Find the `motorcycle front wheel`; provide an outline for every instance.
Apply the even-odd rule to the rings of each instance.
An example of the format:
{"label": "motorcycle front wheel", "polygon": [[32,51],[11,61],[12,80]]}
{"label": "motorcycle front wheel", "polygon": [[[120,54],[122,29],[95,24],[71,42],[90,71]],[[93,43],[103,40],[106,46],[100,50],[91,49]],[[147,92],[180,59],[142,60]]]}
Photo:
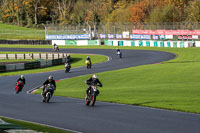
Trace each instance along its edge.
{"label": "motorcycle front wheel", "polygon": [[45,99],[48,104],[49,101],[51,96],[50,92],[47,92],[46,97],[46,99]]}
{"label": "motorcycle front wheel", "polygon": [[96,101],[96,96],[94,96],[96,95],[92,96],[91,103],[90,101],[91,106],[95,106],[94,105]]}

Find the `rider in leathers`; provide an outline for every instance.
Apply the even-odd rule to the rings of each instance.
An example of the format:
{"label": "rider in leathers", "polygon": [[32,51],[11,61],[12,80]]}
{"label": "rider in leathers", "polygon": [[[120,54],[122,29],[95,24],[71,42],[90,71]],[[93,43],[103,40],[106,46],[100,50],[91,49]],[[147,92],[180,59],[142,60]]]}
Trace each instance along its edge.
{"label": "rider in leathers", "polygon": [[[88,93],[91,88],[92,90],[91,85],[95,86],[99,86],[102,87],[102,84],[99,80],[96,75],[93,75],[93,76],[89,78],[89,79],[85,81],[87,85],[88,83],[89,86],[86,91],[86,97],[87,95],[86,99],[88,97]],[[97,96],[99,94],[99,90],[97,90]]]}
{"label": "rider in leathers", "polygon": [[[49,84],[53,84],[55,88],[53,89],[56,90],[56,83],[54,79],[53,80],[53,76],[50,75],[47,80],[43,83],[43,90],[42,94],[44,98],[45,93],[44,95],[45,86]],[[53,95],[53,94],[52,93],[52,95]]]}

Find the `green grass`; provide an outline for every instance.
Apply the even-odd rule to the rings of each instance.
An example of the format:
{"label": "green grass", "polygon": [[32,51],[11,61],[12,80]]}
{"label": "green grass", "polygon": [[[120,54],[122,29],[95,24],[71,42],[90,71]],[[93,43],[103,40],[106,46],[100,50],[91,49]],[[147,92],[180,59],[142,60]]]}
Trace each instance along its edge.
{"label": "green grass", "polygon": [[[57,65],[59,66],[54,66],[45,68],[41,68],[37,69],[27,70],[12,72],[8,72],[0,73],[0,76],[6,76],[15,75],[28,74],[37,73],[46,72],[60,70],[64,70],[64,65]],[[73,61],[71,65],[73,67],[71,68],[83,66],[85,65],[85,60],[88,55],[86,54],[71,54],[71,56],[74,61],[74,63]],[[93,64],[94,64],[106,61],[107,59],[107,57],[100,55],[89,55],[91,59]]]}
{"label": "green grass", "polygon": [[49,126],[44,126],[42,125],[29,122],[26,122],[12,119],[8,118],[10,119],[7,118],[1,117],[0,118],[8,123],[15,124],[26,128],[29,129],[40,132],[49,133],[71,133],[63,130],[62,130],[54,128],[48,127]]}
{"label": "green grass", "polygon": [[[182,111],[187,112],[200,113],[200,81],[199,83],[200,73],[199,69],[200,67],[200,49],[198,48],[175,49],[163,48],[152,48],[152,50],[156,50],[172,52],[177,54],[178,56],[176,59],[164,62],[160,64],[156,64],[148,65],[141,66],[118,70],[100,73],[97,74],[99,78],[103,83],[103,87],[99,88],[100,94],[97,99],[97,100],[101,101],[118,103],[159,108],[174,110]],[[86,76],[76,77],[58,82],[57,87],[55,94],[59,96],[64,96],[76,98],[85,98],[85,90],[88,86],[84,84],[84,81],[92,75],[88,75]]]}
{"label": "green grass", "polygon": [[29,28],[21,27],[14,25],[12,25],[0,23],[0,39],[3,40],[17,39],[18,40],[44,40],[45,38],[45,31],[43,30],[33,29]]}

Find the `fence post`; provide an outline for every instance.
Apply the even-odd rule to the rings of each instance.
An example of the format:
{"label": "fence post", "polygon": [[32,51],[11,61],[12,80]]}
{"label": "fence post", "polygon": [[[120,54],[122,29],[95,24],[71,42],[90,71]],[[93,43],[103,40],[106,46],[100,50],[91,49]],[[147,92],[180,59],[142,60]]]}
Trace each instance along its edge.
{"label": "fence post", "polygon": [[34,54],[32,52],[32,59],[34,59]]}
{"label": "fence post", "polygon": [[8,59],[8,54],[6,54],[6,58],[8,61],[9,57]]}
{"label": "fence post", "polygon": [[26,58],[25,55],[26,56],[24,52],[24,58],[25,60]]}
{"label": "fence post", "polygon": [[17,54],[15,54],[15,60],[17,60]]}
{"label": "fence post", "polygon": [[54,54],[52,54],[52,59],[54,59]]}
{"label": "fence post", "polygon": [[46,52],[46,61],[48,58],[48,54]]}
{"label": "fence post", "polygon": [[39,57],[41,60],[41,53],[39,53]]}

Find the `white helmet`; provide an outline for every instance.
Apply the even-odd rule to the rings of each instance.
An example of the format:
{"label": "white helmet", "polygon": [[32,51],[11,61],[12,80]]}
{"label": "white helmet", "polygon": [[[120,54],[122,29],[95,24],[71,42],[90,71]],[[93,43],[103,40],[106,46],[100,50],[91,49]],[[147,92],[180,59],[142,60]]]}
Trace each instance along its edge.
{"label": "white helmet", "polygon": [[94,74],[92,77],[92,78],[96,79],[97,77],[98,76]]}
{"label": "white helmet", "polygon": [[48,78],[49,80],[53,80],[53,76],[50,75]]}
{"label": "white helmet", "polygon": [[21,79],[24,79],[24,75],[21,75]]}

